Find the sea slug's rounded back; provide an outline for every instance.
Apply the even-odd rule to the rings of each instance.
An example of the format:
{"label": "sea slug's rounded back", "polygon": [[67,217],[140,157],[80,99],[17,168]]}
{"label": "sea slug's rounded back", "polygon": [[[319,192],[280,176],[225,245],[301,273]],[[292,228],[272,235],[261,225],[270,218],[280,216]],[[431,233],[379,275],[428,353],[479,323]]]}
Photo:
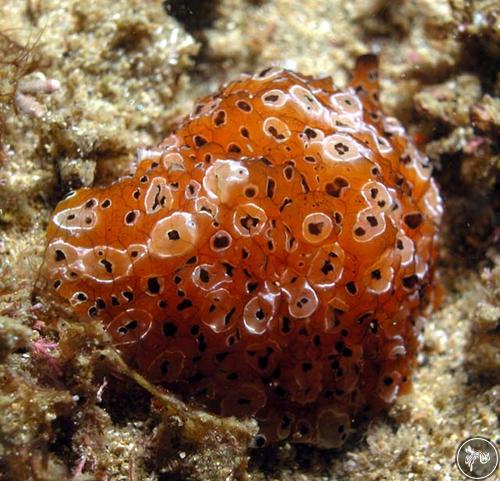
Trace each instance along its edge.
{"label": "sea slug's rounded back", "polygon": [[370,415],[408,390],[423,318],[432,297],[438,232],[443,206],[427,159],[418,152],[397,120],[382,116],[377,103],[378,87],[373,57],[361,57],[349,88],[339,92],[328,78],[317,80],[284,70],[270,69],[225,85],[218,93],[199,102],[177,129],[154,150],[140,152],[136,173],[105,188],[82,189],[69,195],[58,206],[48,229],[48,245],[41,275],[56,294],[70,303],[82,322],[100,319],[125,359],[153,382],[161,383],[185,399],[197,401],[218,414],[257,417],[262,431],[257,445],[284,439],[338,448],[351,430],[351,420]]}

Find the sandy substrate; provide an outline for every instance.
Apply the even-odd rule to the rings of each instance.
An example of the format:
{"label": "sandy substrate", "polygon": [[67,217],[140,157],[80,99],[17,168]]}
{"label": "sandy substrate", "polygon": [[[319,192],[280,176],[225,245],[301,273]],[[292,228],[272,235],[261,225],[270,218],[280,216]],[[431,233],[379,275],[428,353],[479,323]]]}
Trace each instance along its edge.
{"label": "sandy substrate", "polygon": [[[500,265],[499,189],[500,75],[493,67],[500,59],[500,11],[496,1],[422,0],[391,2],[380,0],[258,0],[180,1],[100,0],[95,2],[43,0],[0,0],[0,267],[0,480],[231,480],[460,480],[453,458],[461,439],[480,434],[499,443],[500,385]],[[47,222],[54,205],[69,189],[92,184],[105,184],[127,172],[137,147],[157,144],[198,97],[237,75],[273,64],[316,75],[331,75],[340,86],[345,83],[356,56],[369,51],[380,53],[384,109],[400,118],[432,160],[446,203],[440,271],[443,285],[443,303],[429,320],[412,394],[398,400],[393,408],[354,435],[344,450],[333,452],[285,443],[262,450],[247,449],[256,423],[217,418],[189,407],[152,386],[122,365],[112,352],[99,326],[81,326],[60,305],[32,300]],[[47,79],[58,80],[60,88],[48,89]]]}

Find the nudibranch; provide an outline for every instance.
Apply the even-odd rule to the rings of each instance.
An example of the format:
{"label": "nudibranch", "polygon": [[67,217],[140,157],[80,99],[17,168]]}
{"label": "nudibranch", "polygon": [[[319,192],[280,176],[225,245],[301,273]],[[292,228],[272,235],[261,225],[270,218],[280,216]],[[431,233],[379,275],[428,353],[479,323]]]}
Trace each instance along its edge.
{"label": "nudibranch", "polygon": [[135,172],[105,188],[84,188],[70,194],[60,202],[48,227],[48,242],[41,275],[50,290],[69,302],[82,323],[100,319],[124,359],[146,378],[217,414],[257,418],[261,430],[256,446],[285,439],[327,447],[340,447],[357,421],[393,403],[398,395],[409,391],[424,319],[432,303],[442,202],[427,159],[416,148],[399,122],[380,113],[376,59],[370,55],[359,58],[350,86],[339,91],[329,78],[316,79],[286,70],[272,68],[227,84],[213,95],[199,101],[175,131],[153,150],[140,150]]}

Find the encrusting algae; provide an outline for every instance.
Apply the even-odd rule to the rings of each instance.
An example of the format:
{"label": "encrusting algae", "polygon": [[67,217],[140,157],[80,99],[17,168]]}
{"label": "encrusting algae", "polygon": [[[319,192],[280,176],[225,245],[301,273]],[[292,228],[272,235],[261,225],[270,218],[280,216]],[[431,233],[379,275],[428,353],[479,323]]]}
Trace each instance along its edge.
{"label": "encrusting algae", "polygon": [[126,361],[148,379],[219,414],[257,418],[261,432],[254,442],[259,446],[285,439],[327,447],[341,447],[352,428],[352,420],[362,419],[393,403],[399,394],[408,392],[423,320],[434,298],[434,279],[442,205],[427,159],[419,153],[396,119],[382,116],[378,102],[378,82],[375,56],[360,57],[350,86],[340,92],[329,78],[315,79],[285,70],[269,69],[228,84],[215,94],[200,101],[172,135],[153,150],[139,149],[136,173],[105,188],[87,188],[72,192],[59,204],[48,229],[48,243],[41,275],[50,290],[69,302],[82,322],[100,319]]}

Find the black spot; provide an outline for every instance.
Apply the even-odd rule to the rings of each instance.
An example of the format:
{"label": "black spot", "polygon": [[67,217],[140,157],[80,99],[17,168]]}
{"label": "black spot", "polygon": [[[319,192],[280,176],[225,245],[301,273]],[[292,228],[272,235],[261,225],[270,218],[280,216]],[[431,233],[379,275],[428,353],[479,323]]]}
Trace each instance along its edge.
{"label": "black spot", "polygon": [[131,302],[133,300],[134,296],[133,292],[129,291],[123,291],[122,293],[123,297],[125,297],[128,302]]}
{"label": "black spot", "polygon": [[86,301],[88,298],[85,293],[81,292],[78,292],[76,296],[77,300],[81,301],[82,302]]}
{"label": "black spot", "polygon": [[300,435],[305,436],[308,434],[309,434],[309,427],[307,425],[303,424],[301,424],[298,431],[299,431]]}
{"label": "black spot", "polygon": [[381,273],[379,269],[377,269],[371,272],[371,277],[376,280],[380,280],[381,278]]}
{"label": "black spot", "polygon": [[281,331],[286,334],[290,332],[291,330],[291,320],[286,316],[284,316],[282,320]]}
{"label": "black spot", "polygon": [[281,422],[281,428],[283,429],[287,429],[291,424],[292,420],[289,416],[285,415],[283,415]]}
{"label": "black spot", "polygon": [[360,237],[365,235],[366,233],[365,229],[361,228],[363,227],[359,227],[354,230],[355,235],[356,235]]}
{"label": "black spot", "polygon": [[308,362],[304,362],[303,364],[302,362],[302,369],[304,373],[311,371],[313,366],[312,367],[312,363]]}
{"label": "black spot", "polygon": [[235,372],[231,372],[226,376],[227,380],[231,381],[239,379],[238,378],[238,374]]}
{"label": "black spot", "polygon": [[402,281],[403,286],[408,289],[412,289],[416,285],[418,281],[418,277],[414,274],[403,278]]}
{"label": "black spot", "polygon": [[242,151],[242,150],[237,144],[233,143],[230,143],[228,147],[228,152],[235,153],[241,153]]}
{"label": "black spot", "polygon": [[265,318],[265,314],[263,310],[262,309],[258,309],[255,314],[257,320],[261,321]]}
{"label": "black spot", "polygon": [[418,228],[421,224],[423,220],[423,217],[421,213],[412,213],[404,216],[404,221],[409,228],[414,229]]}
{"label": "black spot", "polygon": [[371,317],[372,313],[370,312],[368,312],[363,314],[357,318],[357,323],[360,324],[361,324],[366,320]]}
{"label": "black spot", "polygon": [[126,224],[130,225],[131,224],[135,221],[137,215],[135,211],[132,211],[128,212],[125,218],[125,220]]}
{"label": "black spot", "polygon": [[200,330],[200,326],[198,325],[193,325],[190,330],[190,334],[194,336],[197,336],[199,334]]}
{"label": "black spot", "polygon": [[346,347],[342,350],[342,356],[347,357],[351,357],[352,355],[352,350],[350,348]]}
{"label": "black spot", "polygon": [[214,237],[213,245],[215,249],[222,249],[227,248],[230,244],[230,239],[228,235],[223,233],[219,234]]}
{"label": "black spot", "polygon": [[310,128],[306,128],[304,131],[305,135],[310,139],[313,139],[317,137],[317,133],[312,129]]}
{"label": "black spot", "polygon": [[338,198],[340,195],[343,189],[349,186],[349,182],[345,179],[341,177],[336,177],[333,181],[333,183],[327,183],[325,186],[325,190],[328,195]]}
{"label": "black spot", "polygon": [[263,97],[266,102],[272,103],[276,102],[279,98],[280,97],[276,94],[268,94]]}
{"label": "black spot", "polygon": [[399,239],[396,241],[396,245],[397,249],[402,250],[403,250],[404,246],[403,242],[401,242],[403,241]]}
{"label": "black spot", "polygon": [[334,268],[330,261],[326,260],[320,270],[325,275],[327,275],[334,270]]}
{"label": "black spot", "polygon": [[101,207],[103,208],[107,208],[111,206],[111,201],[110,199],[106,199],[102,202]]}
{"label": "black spot", "polygon": [[206,351],[208,346],[207,345],[205,340],[205,336],[202,334],[201,334],[197,337],[198,349],[200,352],[204,352]]}
{"label": "black spot", "polygon": [[330,366],[332,370],[336,370],[340,367],[340,363],[338,359],[334,359],[336,360],[333,360]]}
{"label": "black spot", "polygon": [[346,289],[349,294],[354,295],[357,293],[357,289],[356,285],[353,281],[349,281],[351,282],[346,283]]}
{"label": "black spot", "polygon": [[207,142],[207,140],[203,137],[199,135],[195,135],[193,140],[194,140],[195,145],[198,147],[200,147],[206,144]]}
{"label": "black spot", "polygon": [[279,397],[284,397],[287,395],[287,391],[281,386],[279,385],[278,384],[274,390],[275,394]]}
{"label": "black spot", "polygon": [[226,116],[226,112],[222,110],[219,110],[215,116],[214,120],[214,124],[218,127],[225,123]]}
{"label": "black spot", "polygon": [[301,327],[298,332],[298,334],[303,336],[307,337],[309,334],[306,327]]}
{"label": "black spot", "polygon": [[162,362],[160,366],[160,371],[163,376],[165,376],[167,375],[169,366],[169,362],[166,360]]}
{"label": "black spot", "polygon": [[91,199],[87,201],[84,207],[87,209],[89,209],[95,206],[97,203],[95,199]]}
{"label": "black spot", "polygon": [[56,280],[53,285],[54,289],[58,289],[62,284],[62,281],[60,280]]}
{"label": "black spot", "polygon": [[248,294],[254,291],[258,286],[258,282],[248,282],[246,286]]}
{"label": "black spot", "polygon": [[143,176],[139,179],[141,183],[147,183],[149,179],[148,176],[145,175]]}
{"label": "black spot", "polygon": [[65,260],[66,258],[65,254],[60,250],[59,249],[55,251],[55,261],[58,262]]}
{"label": "black spot", "polygon": [[343,155],[349,151],[349,147],[345,144],[341,142],[339,142],[334,145],[335,150],[337,151],[338,155],[342,156]]}
{"label": "black spot", "polygon": [[318,222],[316,223],[309,223],[308,226],[308,230],[310,234],[315,236],[320,235],[323,229],[324,225],[324,223],[322,222]]}
{"label": "black spot", "polygon": [[135,190],[132,195],[133,195],[134,198],[137,199],[139,198],[141,193],[140,190]]}
{"label": "black spot", "polygon": [[253,198],[256,194],[256,189],[253,187],[248,187],[245,189],[245,193],[246,197]]}
{"label": "black spot", "polygon": [[102,298],[97,298],[95,303],[97,308],[100,310],[104,310],[106,308],[106,304]]}
{"label": "black spot", "polygon": [[249,138],[249,132],[247,128],[245,127],[241,127],[240,129],[240,133],[243,137],[248,138]]}
{"label": "black spot", "polygon": [[180,311],[190,308],[193,305],[191,300],[187,299],[184,299],[182,302],[177,305],[177,310]]}
{"label": "black spot", "polygon": [[267,129],[268,133],[272,135],[275,139],[279,140],[283,140],[285,139],[285,135],[278,133],[277,129],[273,126],[269,126]]}
{"label": "black spot", "polygon": [[292,179],[293,175],[293,166],[288,165],[288,166],[285,167],[283,171],[285,178],[290,181]]}
{"label": "black spot", "polygon": [[262,370],[267,368],[268,364],[268,357],[267,355],[265,356],[260,356],[257,363],[259,368],[262,369]]}
{"label": "black spot", "polygon": [[201,268],[199,272],[199,277],[202,282],[207,283],[209,282],[210,278],[208,271],[202,268]]}
{"label": "black spot", "polygon": [[112,273],[112,266],[111,262],[110,262],[106,259],[101,259],[99,262],[105,269],[108,273]]}
{"label": "black spot", "polygon": [[178,329],[177,325],[172,322],[168,321],[163,324],[163,334],[166,336],[170,337],[175,335]]}
{"label": "black spot", "polygon": [[260,448],[264,447],[266,443],[266,439],[263,435],[259,435],[255,437],[254,442],[255,447]]}
{"label": "black spot", "polygon": [[168,232],[167,235],[170,241],[171,240],[179,240],[180,238],[179,232],[176,230],[172,230]]}
{"label": "black spot", "polygon": [[154,277],[152,277],[147,279],[147,288],[150,294],[159,294],[160,290],[161,290],[161,286],[158,280],[158,278]]}
{"label": "black spot", "polygon": [[385,377],[383,381],[386,386],[390,386],[394,381],[393,378],[388,376],[389,377]]}
{"label": "black spot", "polygon": [[272,199],[274,195],[274,192],[276,184],[274,180],[275,179],[269,178],[267,180],[266,194],[268,198]]}
{"label": "black spot", "polygon": [[230,355],[230,352],[220,352],[215,355],[216,360],[219,362],[223,362],[228,355]]}
{"label": "black spot", "polygon": [[376,227],[378,225],[378,221],[375,216],[367,216],[366,219],[370,225],[372,227]]}
{"label": "black spot", "polygon": [[225,267],[226,271],[226,274],[230,277],[234,276],[233,275],[234,266],[226,262],[224,262],[221,264]]}
{"label": "black spot", "polygon": [[301,185],[304,192],[306,193],[310,192],[310,188],[304,175],[302,174],[300,174],[301,180]]}
{"label": "black spot", "polygon": [[252,109],[251,105],[247,102],[243,100],[240,100],[236,102],[236,106],[241,110],[245,112],[250,112]]}
{"label": "black spot", "polygon": [[230,323],[231,319],[234,314],[236,310],[236,308],[234,307],[227,313],[226,314],[224,318],[224,324],[227,325]]}
{"label": "black spot", "polygon": [[127,329],[132,330],[136,329],[138,327],[138,323],[137,320],[132,320],[125,326]]}

